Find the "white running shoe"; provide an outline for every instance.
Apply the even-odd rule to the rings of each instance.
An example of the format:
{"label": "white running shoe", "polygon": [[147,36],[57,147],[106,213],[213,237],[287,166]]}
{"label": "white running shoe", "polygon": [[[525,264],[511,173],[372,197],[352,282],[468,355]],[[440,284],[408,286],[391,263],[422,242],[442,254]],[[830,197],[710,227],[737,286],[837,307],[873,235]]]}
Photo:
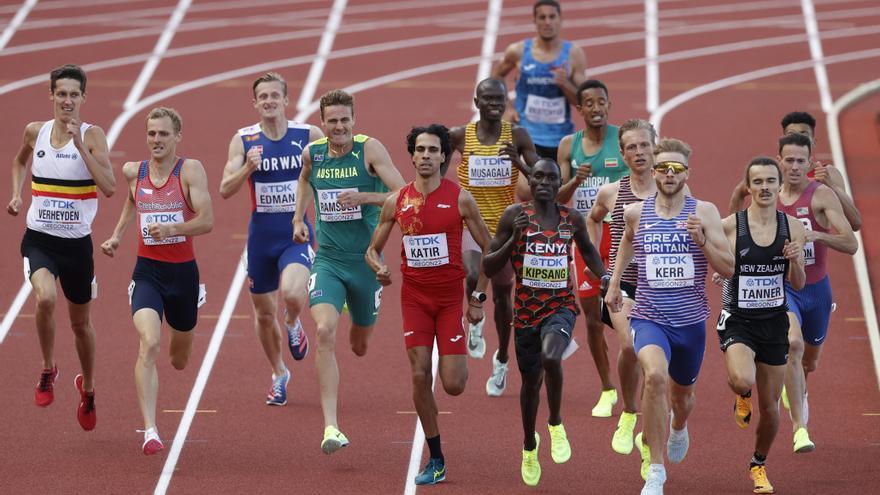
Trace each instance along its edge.
{"label": "white running shoe", "polygon": [[485,318],[475,324],[469,324],[469,335],[467,343],[468,352],[470,356],[475,359],[481,359],[484,357],[486,350],[486,345],[485,340],[483,337],[483,326],[485,322]]}
{"label": "white running shoe", "polygon": [[502,395],[506,388],[506,381],[508,370],[508,363],[502,363],[497,360],[498,351],[496,350],[492,357],[493,365],[493,372],[486,384],[486,389],[487,395],[494,397],[498,397]]}
{"label": "white running shoe", "polygon": [[665,469],[662,464],[652,464],[649,469],[647,479],[641,491],[641,495],[663,495],[663,487],[666,480],[666,474]]}

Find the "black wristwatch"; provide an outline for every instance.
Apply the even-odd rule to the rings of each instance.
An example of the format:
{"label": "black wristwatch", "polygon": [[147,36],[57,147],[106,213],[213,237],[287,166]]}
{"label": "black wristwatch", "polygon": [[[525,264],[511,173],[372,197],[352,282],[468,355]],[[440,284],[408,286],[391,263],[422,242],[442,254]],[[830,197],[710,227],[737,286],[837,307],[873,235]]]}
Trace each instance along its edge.
{"label": "black wristwatch", "polygon": [[474,299],[480,303],[484,303],[487,298],[487,296],[485,292],[473,291],[470,298]]}
{"label": "black wristwatch", "polygon": [[600,279],[600,294],[603,296],[607,293],[609,284],[610,283],[611,275],[605,274]]}

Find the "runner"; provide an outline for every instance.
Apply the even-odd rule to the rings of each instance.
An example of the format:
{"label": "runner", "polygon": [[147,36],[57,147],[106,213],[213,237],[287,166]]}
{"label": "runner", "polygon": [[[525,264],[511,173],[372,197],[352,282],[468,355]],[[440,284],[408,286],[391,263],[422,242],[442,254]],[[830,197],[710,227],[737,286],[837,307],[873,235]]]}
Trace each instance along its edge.
{"label": "runner", "polygon": [[[531,139],[525,129],[502,120],[506,96],[506,88],[502,80],[487,78],[476,86],[474,103],[480,113],[480,120],[450,130],[451,145],[462,157],[457,173],[461,187],[472,194],[491,235],[493,235],[504,208],[514,203],[518,184],[526,183],[530,168],[538,159]],[[493,356],[493,371],[486,384],[486,393],[490,396],[501,396],[506,388],[509,356],[510,327],[513,317],[511,295],[513,288],[513,271],[506,267],[492,278],[493,313],[499,344]],[[467,275],[466,292],[481,302],[486,298],[485,292],[476,289],[483,251],[475,241],[469,231],[465,230],[463,240],[463,259]],[[468,347],[470,356],[479,359],[485,355],[486,346],[483,334],[484,319],[469,326]]]}
{"label": "runner", "polygon": [[204,286],[199,285],[199,272],[195,259],[192,236],[210,233],[213,225],[213,215],[205,170],[200,161],[178,157],[175,150],[181,140],[182,121],[175,109],[159,107],[150,111],[147,118],[146,132],[150,158],[140,162],[126,162],[123,167],[123,174],[129,186],[129,194],[112,235],[100,246],[105,255],[113,257],[129,224],[137,217],[140,232],[135,266],[129,290],[132,319],[139,336],[140,344],[135,370],[138,399],[144,422],[144,442],[141,449],[145,455],[152,455],[164,449],[156,424],[156,409],[158,386],[156,360],[160,352],[160,337],[163,314],[171,330],[170,359],[174,369],[183,370],[186,366],[191,352],[198,307],[204,303]]}
{"label": "runner", "polygon": [[563,376],[561,362],[563,353],[570,343],[578,310],[569,273],[572,254],[571,245],[575,242],[586,265],[600,278],[606,275],[599,254],[590,242],[583,217],[577,210],[570,209],[555,202],[562,181],[558,165],[552,159],[541,159],[534,165],[530,183],[533,201],[506,207],[498,226],[498,233],[491,242],[490,251],[484,258],[483,265],[487,276],[491,276],[509,263],[513,265],[516,276],[515,309],[516,315],[514,320],[516,357],[522,380],[520,402],[524,436],[521,470],[523,481],[530,486],[538,485],[541,474],[538,453],[539,436],[535,427],[541,385],[545,375],[549,410],[548,427],[551,439],[551,457],[555,463],[566,463],[572,454],[560,413],[562,397]]}
{"label": "runner", "polygon": [[347,305],[352,323],[349,334],[351,349],[358,356],[364,356],[378,312],[382,289],[364,258],[373,231],[378,222],[382,205],[389,195],[388,190],[397,191],[405,184],[382,143],[365,135],[352,135],[355,122],[353,96],[341,90],[332,90],[319,99],[323,131],[328,136],[308,144],[302,155],[302,166],[297,189],[298,200],[293,222],[295,241],[308,243],[312,236],[304,219],[309,203],[315,202],[318,247],[308,284],[311,314],[317,325],[317,350],[316,363],[325,427],[321,449],[329,455],[350,443],[338,427],[337,414],[339,374],[335,353],[336,328],[343,306]]}
{"label": "runner", "polygon": [[[614,270],[605,300],[612,312],[620,312],[622,307],[621,281],[626,267],[634,258],[638,266],[638,289],[631,315],[634,347],[645,377],[643,404],[644,431],[634,438],[642,457],[641,475],[646,481],[641,493],[645,495],[662,494],[666,476],[662,443],[666,437],[667,425],[671,426],[666,450],[671,463],[679,463],[685,457],[689,444],[687,421],[695,402],[694,390],[705,348],[705,321],[710,312],[704,286],[708,264],[725,277],[732,277],[734,259],[724,235],[719,214],[714,204],[697,200],[686,193],[685,185],[689,175],[688,160],[691,149],[678,139],[663,139],[655,149],[654,176],[658,195],[627,207],[624,214],[626,226],[618,251]],[[671,400],[672,418],[668,417]]]}
{"label": "runner", "polygon": [[[386,199],[378,225],[366,254],[366,260],[383,286],[391,285],[391,273],[380,255],[396,222],[403,234],[401,250],[401,270],[403,277],[401,292],[404,337],[411,366],[414,404],[424,431],[429,449],[429,459],[425,468],[415,479],[415,485],[434,484],[446,479],[447,472],[440,439],[437,407],[432,388],[432,351],[436,337],[439,357],[439,375],[446,393],[456,396],[464,391],[468,376],[466,342],[462,330],[463,268],[461,244],[464,221],[476,242],[485,252],[490,236],[471,194],[441,176],[441,170],[451,155],[449,132],[443,125],[433,124],[424,127],[414,127],[407,137],[407,146],[417,173],[416,179]],[[471,298],[466,317],[471,323],[483,319],[482,301]],[[477,286],[478,291],[485,291],[486,278],[481,272]]]}
{"label": "runner", "polygon": [[[746,179],[752,198],[749,208],[723,219],[722,225],[729,244],[735,255],[734,277],[723,281],[723,307],[717,325],[720,348],[724,352],[729,384],[736,397],[734,408],[734,419],[741,428],[747,428],[752,416],[751,388],[757,385],[760,414],[754,452],[750,462],[750,476],[754,484],[753,493],[773,493],[774,489],[767,477],[765,462],[779,426],[778,402],[783,384],[789,344],[787,335],[789,326],[785,289],[789,286],[796,290],[803,288],[806,277],[804,270],[804,227],[798,220],[776,209],[783,174],[776,161],[768,157],[756,157],[746,167]],[[721,286],[722,278],[716,274],[712,279]]]}
{"label": "runner", "polygon": [[116,185],[105,135],[102,128],[80,121],[80,109],[85,100],[87,78],[85,72],[77,65],[64,65],[50,72],[50,97],[53,103],[54,119],[44,122],[32,122],[25,127],[23,139],[12,165],[12,196],[6,211],[16,217],[22,208],[21,194],[28,161],[32,158],[32,200],[27,213],[27,227],[21,243],[25,279],[32,285],[35,299],[35,318],[42,356],[42,371],[35,390],[35,403],[41,407],[48,407],[54,401],[54,386],[58,373],[54,355],[55,333],[56,279],[60,279],[61,288],[67,301],[71,328],[75,337],[77,352],[82,372],[76,375],[74,383],[80,398],[77,410],[77,420],[85,431],[94,429],[96,422],[94,383],[95,331],[90,320],[90,301],[98,296],[92,252],[91,226],[97,211],[97,190],[109,197],[114,193]]}
{"label": "runner", "polygon": [[[286,387],[290,379],[290,373],[283,361],[282,350],[286,344],[295,360],[303,360],[309,352],[308,339],[298,316],[306,302],[309,273],[314,253],[310,242],[299,243],[293,240],[292,216],[295,209],[297,180],[302,169],[301,151],[310,142],[325,136],[317,127],[287,120],[285,112],[288,105],[287,83],[279,73],[269,72],[253,82],[253,105],[260,117],[259,123],[238,130],[232,138],[220,188],[221,197],[228,200],[246,183],[251,196],[251,216],[248,229],[247,258],[248,282],[255,319],[255,329],[272,371],[272,381],[266,400],[267,405],[281,406],[287,403]],[[282,332],[277,319],[277,294],[279,287],[284,305],[286,332]],[[312,229],[306,218],[305,225]]]}
{"label": "runner", "polygon": [[538,156],[557,160],[557,148],[562,138],[574,131],[570,105],[579,106],[577,87],[585,81],[586,58],[581,48],[561,38],[561,5],[555,0],[538,0],[533,7],[533,17],[537,36],[514,43],[508,46],[500,63],[494,68],[492,76],[504,80],[515,68],[518,72],[515,98],[510,109],[511,120],[525,127],[535,143]]}
{"label": "runner", "polygon": [[[618,127],[608,123],[608,116],[611,106],[607,87],[599,80],[587,80],[578,87],[578,110],[584,121],[585,129],[565,138],[560,142],[558,161],[562,170],[563,183],[557,201],[566,205],[574,196],[574,205],[585,217],[589,217],[600,186],[616,182],[629,173],[629,168],[625,166],[619,142]],[[617,391],[610,377],[610,369],[599,300],[599,281],[591,280],[585,274],[585,268],[575,252],[573,256],[575,261],[574,282],[586,319],[589,348],[597,368],[602,386],[600,397],[592,412],[593,417],[610,417],[617,402]],[[607,267],[611,245],[610,224],[608,218],[600,219],[601,234],[595,236],[587,219],[592,243],[598,247],[604,263]],[[649,168],[645,168],[646,179],[653,186]]]}

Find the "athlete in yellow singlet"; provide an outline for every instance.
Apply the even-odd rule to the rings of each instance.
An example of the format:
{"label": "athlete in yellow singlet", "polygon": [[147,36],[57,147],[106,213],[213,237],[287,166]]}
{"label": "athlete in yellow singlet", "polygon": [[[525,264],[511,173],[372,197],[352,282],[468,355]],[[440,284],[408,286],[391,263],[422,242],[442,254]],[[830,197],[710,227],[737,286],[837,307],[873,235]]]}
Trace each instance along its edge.
{"label": "athlete in yellow singlet", "polygon": [[[469,191],[475,199],[484,220],[493,236],[502,213],[506,207],[515,202],[517,191],[526,191],[525,197],[529,197],[527,179],[531,165],[539,159],[527,130],[502,120],[506,106],[507,88],[502,80],[488,78],[477,84],[474,102],[480,113],[480,120],[453,129],[450,133],[453,148],[463,157],[456,171],[461,187]],[[487,395],[500,396],[506,387],[508,348],[513,311],[511,295],[513,287],[513,270],[508,266],[492,278],[494,318],[500,346],[493,356],[493,372],[486,386]],[[463,260],[467,274],[466,289],[474,304],[479,304],[486,299],[485,293],[474,291],[480,269],[481,250],[466,229],[462,238]],[[483,358],[487,346],[482,335],[483,321],[469,327],[468,352],[473,358]]]}

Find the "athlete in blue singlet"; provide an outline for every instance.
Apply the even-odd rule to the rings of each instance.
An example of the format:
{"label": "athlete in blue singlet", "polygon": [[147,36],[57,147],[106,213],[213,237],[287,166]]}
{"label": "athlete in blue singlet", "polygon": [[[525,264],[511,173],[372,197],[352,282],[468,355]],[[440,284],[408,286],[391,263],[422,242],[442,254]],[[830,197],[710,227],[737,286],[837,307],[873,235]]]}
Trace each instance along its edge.
{"label": "athlete in blue singlet", "polygon": [[[686,422],[695,402],[694,387],[701,366],[705,345],[705,320],[710,314],[704,287],[708,264],[725,278],[733,275],[734,257],[723,231],[719,212],[713,204],[697,200],[686,194],[685,186],[688,176],[689,146],[676,139],[663,139],[655,149],[654,175],[658,195],[627,207],[624,214],[625,230],[618,249],[614,272],[605,299],[611,311],[618,312],[623,304],[620,283],[625,268],[634,258],[638,266],[638,288],[631,316],[635,350],[644,374],[643,416],[644,432],[637,435],[635,441],[642,454],[642,475],[646,482],[641,495],[662,494],[666,477],[662,445],[668,423],[671,427],[666,451],[671,463],[678,463],[685,457],[689,443]],[[673,418],[669,418],[667,395],[671,396]]]}
{"label": "athlete in blue singlet", "polygon": [[[294,359],[301,360],[308,354],[308,340],[298,316],[306,301],[306,292],[313,255],[311,244],[294,242],[292,223],[296,200],[296,186],[302,166],[301,153],[308,143],[324,136],[319,128],[286,120],[285,111],[288,104],[287,84],[279,74],[270,72],[257,79],[253,84],[254,106],[260,116],[260,123],[240,129],[232,138],[220,188],[221,197],[230,198],[246,183],[250,193],[252,213],[248,231],[247,265],[249,286],[254,309],[257,333],[273,372],[272,383],[266,400],[268,405],[284,405],[286,401],[286,387],[291,375],[284,363],[281,350],[285,339]],[[276,292],[280,287],[286,311],[286,339],[277,322]]]}
{"label": "athlete in blue singlet", "polygon": [[493,69],[493,77],[504,80],[509,73],[516,68],[519,72],[516,85],[516,95],[511,119],[529,131],[539,156],[556,160],[559,143],[563,137],[573,132],[574,126],[571,117],[571,105],[579,105],[576,88],[585,81],[586,58],[581,48],[561,39],[561,8],[557,0],[538,0],[533,7],[533,16],[538,36],[508,45],[503,60]]}

